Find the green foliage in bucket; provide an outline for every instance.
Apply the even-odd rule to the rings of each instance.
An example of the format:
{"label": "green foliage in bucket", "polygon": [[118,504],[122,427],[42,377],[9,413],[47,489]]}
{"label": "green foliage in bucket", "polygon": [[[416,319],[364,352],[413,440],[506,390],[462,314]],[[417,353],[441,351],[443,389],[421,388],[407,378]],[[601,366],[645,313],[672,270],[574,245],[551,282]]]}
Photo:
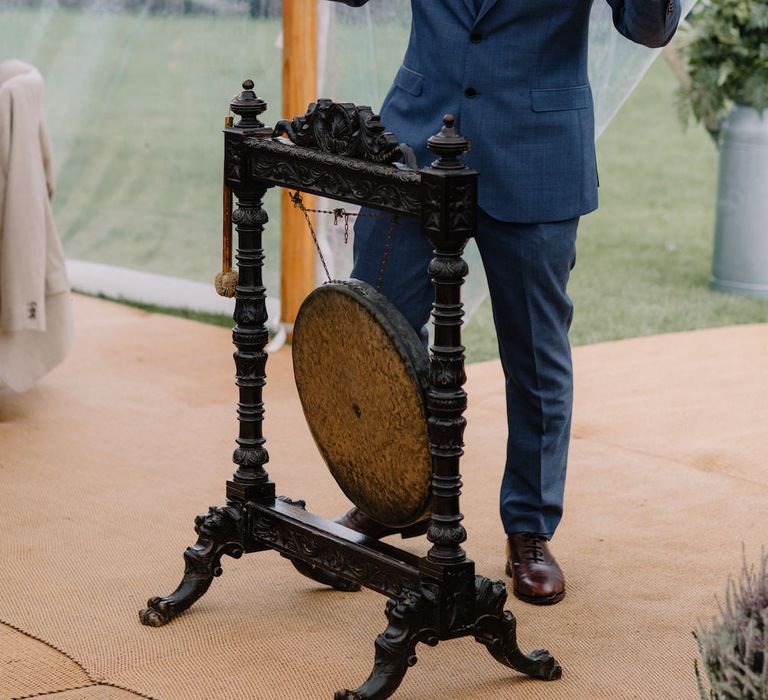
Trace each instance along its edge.
{"label": "green foliage in bucket", "polygon": [[713,619],[710,627],[700,627],[694,634],[698,644],[709,687],[707,692],[697,664],[696,673],[702,700],[768,700],[768,553],[764,553],[759,569],[747,567],[745,562],[739,581],[730,580],[727,587],[725,601],[721,608],[719,617]]}
{"label": "green foliage in bucket", "polygon": [[751,107],[761,112],[768,106],[768,0],[700,0],[684,25],[682,50],[686,58],[691,82],[683,91],[694,117],[714,131],[735,104]]}

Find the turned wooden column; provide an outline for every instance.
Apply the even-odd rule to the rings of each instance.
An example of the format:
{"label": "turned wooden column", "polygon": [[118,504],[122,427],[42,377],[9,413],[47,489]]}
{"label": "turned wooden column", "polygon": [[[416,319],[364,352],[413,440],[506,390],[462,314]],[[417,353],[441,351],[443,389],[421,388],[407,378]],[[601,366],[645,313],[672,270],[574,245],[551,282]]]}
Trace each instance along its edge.
{"label": "turned wooden column", "polygon": [[461,545],[466,540],[466,531],[461,523],[460,498],[461,488],[460,459],[463,454],[463,435],[466,423],[463,415],[467,404],[465,391],[464,348],[461,342],[461,329],[464,313],[461,297],[461,287],[468,272],[468,267],[462,256],[466,242],[473,232],[475,220],[477,175],[459,159],[468,150],[468,141],[457,133],[452,115],[445,115],[442,130],[428,141],[429,150],[439,157],[423,173],[425,192],[422,226],[434,245],[434,257],[429,266],[429,274],[435,287],[435,301],[432,314],[435,336],[431,349],[430,382],[427,397],[430,443],[433,465],[432,488],[433,500],[432,519],[427,536],[432,545],[427,557],[430,564],[457,565],[466,561],[466,555]]}
{"label": "turned wooden column", "polygon": [[258,118],[267,108],[266,103],[254,94],[252,80],[243,82],[243,92],[232,101],[229,108],[241,118],[232,128],[224,130],[229,167],[226,177],[238,201],[232,217],[238,236],[236,256],[239,276],[236,291],[233,338],[235,347],[236,383],[239,389],[238,415],[239,433],[233,460],[238,467],[227,485],[227,496],[229,504],[244,505],[247,501],[274,499],[275,489],[264,467],[269,459],[263,434],[264,406],[262,391],[266,381],[266,345],[268,341],[266,295],[262,274],[264,259],[262,236],[268,217],[261,203],[269,185],[249,177],[244,150],[244,140],[248,137],[270,137],[272,132]]}

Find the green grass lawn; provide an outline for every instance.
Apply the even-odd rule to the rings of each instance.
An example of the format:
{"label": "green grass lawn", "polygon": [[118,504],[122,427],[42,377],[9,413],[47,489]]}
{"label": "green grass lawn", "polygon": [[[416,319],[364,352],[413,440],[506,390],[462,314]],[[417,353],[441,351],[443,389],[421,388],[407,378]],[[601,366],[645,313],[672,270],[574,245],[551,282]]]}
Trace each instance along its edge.
{"label": "green grass lawn", "polygon": [[[88,12],[60,9],[3,10],[0,0],[0,61],[16,57],[38,66],[46,80],[46,108],[58,174],[58,185],[54,203],[56,219],[68,257],[210,282],[220,267],[222,130],[229,102],[245,78],[253,78],[258,95],[270,105],[263,119],[271,125],[281,118],[281,54],[276,45],[281,29],[280,21],[227,17]],[[378,104],[398,65],[408,36],[384,25],[386,55],[371,54],[366,33],[340,21],[335,29],[335,41],[357,57],[327,79],[328,89],[350,102]],[[277,190],[271,190],[265,199],[270,218],[265,243],[268,259],[265,278],[270,293],[279,293],[279,252],[280,210]]]}
{"label": "green grass lawn", "polygon": [[[219,266],[222,139],[220,132],[228,101],[244,77],[255,78],[258,93],[271,104],[264,121],[274,123],[280,115],[280,54],[275,45],[281,26],[275,21],[189,16],[165,16],[0,9],[0,60],[16,56],[39,66],[45,77],[47,110],[60,174],[54,210],[68,256],[211,282]],[[697,126],[685,132],[678,122],[674,78],[661,61],[656,64],[598,144],[602,209],[584,219],[579,232],[578,259],[570,289],[576,309],[571,341],[578,344],[709,326],[768,321],[768,302],[709,291],[707,283],[711,259],[717,153],[708,136]],[[331,48],[356,57],[331,76],[326,93],[341,100],[378,104],[402,56],[406,34],[384,24],[374,27],[378,35],[390,32],[371,53],[366,32],[341,22]],[[466,342],[472,361],[495,357],[497,348],[487,301],[468,323]],[[268,195],[266,286],[274,293],[279,289],[279,210],[275,191]]]}

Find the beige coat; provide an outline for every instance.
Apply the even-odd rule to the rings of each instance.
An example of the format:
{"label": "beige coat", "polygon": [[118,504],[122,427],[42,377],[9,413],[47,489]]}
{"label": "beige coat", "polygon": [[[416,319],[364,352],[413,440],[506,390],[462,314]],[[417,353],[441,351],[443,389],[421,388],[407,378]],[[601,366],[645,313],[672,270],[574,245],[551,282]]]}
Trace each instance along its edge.
{"label": "beige coat", "polygon": [[16,391],[25,391],[66,356],[73,337],[72,308],[63,253],[49,201],[53,191],[51,151],[43,114],[43,78],[33,66],[14,60],[0,63],[0,385],[4,384]]}

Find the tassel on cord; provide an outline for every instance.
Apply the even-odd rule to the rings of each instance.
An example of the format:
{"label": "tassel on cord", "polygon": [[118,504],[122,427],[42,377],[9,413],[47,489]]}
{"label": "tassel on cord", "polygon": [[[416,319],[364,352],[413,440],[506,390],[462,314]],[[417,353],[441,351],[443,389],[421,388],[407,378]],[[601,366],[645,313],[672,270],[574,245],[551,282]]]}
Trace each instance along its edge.
{"label": "tassel on cord", "polygon": [[[220,296],[231,298],[235,296],[235,289],[238,283],[238,271],[232,269],[232,191],[224,181],[223,192],[223,237],[222,260],[222,271],[217,274],[214,283],[216,291]],[[225,127],[230,128],[233,124],[233,117],[228,115],[225,119]]]}

